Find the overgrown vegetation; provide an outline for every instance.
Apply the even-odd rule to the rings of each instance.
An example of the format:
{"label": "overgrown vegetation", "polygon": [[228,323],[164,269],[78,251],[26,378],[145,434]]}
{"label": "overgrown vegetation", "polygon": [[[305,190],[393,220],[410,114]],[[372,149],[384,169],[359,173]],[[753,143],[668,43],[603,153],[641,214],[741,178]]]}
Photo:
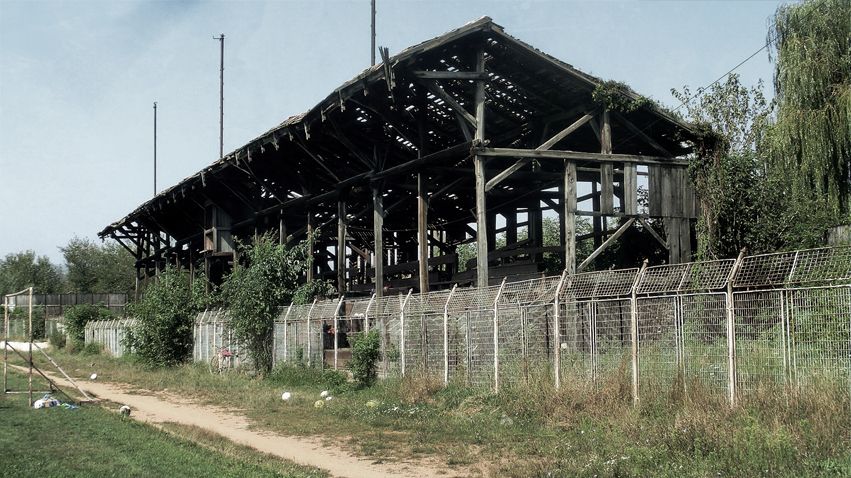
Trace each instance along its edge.
{"label": "overgrown vegetation", "polygon": [[331,288],[321,281],[299,285],[299,278],[304,275],[308,265],[307,240],[292,248],[279,244],[269,234],[260,237],[252,244],[239,245],[239,253],[242,261],[235,265],[233,272],[227,277],[221,289],[222,300],[228,309],[229,325],[239,343],[246,348],[257,372],[267,373],[272,367],[272,335],[274,319],[280,314],[279,309],[294,300],[304,303],[316,296],[329,293]]}
{"label": "overgrown vegetation", "polygon": [[142,361],[152,366],[169,366],[184,362],[190,355],[193,344],[193,323],[196,310],[187,275],[176,269],[169,267],[158,275],[157,280],[147,288],[143,297],[137,302],[129,305],[129,313],[139,320],[139,326],[128,332],[127,344]]}
{"label": "overgrown vegetation", "polygon": [[698,100],[687,88],[672,93],[687,105],[687,117],[701,126],[707,134],[691,170],[702,207],[702,216],[698,227],[700,257],[733,257],[743,246],[754,252],[821,246],[828,227],[851,220],[851,71],[851,3],[844,0],[814,0],[780,7],[773,20],[769,36],[775,68],[774,81],[776,102],[766,101],[761,84],[749,89],[740,84],[738,76],[730,75],[725,82],[697,92]]}
{"label": "overgrown vegetation", "polygon": [[366,333],[360,333],[355,335],[352,345],[352,357],[348,364],[354,379],[357,384],[362,387],[367,387],[373,385],[377,379],[377,363],[381,359],[380,342],[380,336],[376,330],[372,330]]}
{"label": "overgrown vegetation", "polygon": [[[383,380],[368,388],[346,387],[338,373],[291,366],[277,368],[262,381],[240,375],[212,376],[201,366],[187,365],[171,369],[146,369],[123,360],[99,357],[95,363],[102,377],[154,391],[167,388],[171,392],[232,408],[236,395],[241,409],[259,429],[288,434],[319,436],[346,444],[357,453],[383,460],[406,460],[421,457],[449,469],[448,476],[476,471],[487,476],[696,476],[844,476],[851,468],[851,446],[846,437],[851,424],[847,391],[825,386],[791,396],[769,387],[756,392],[739,407],[730,409],[721,393],[693,388],[687,395],[660,388],[655,395],[645,394],[640,407],[633,408],[629,393],[630,383],[627,368],[595,387],[582,380],[565,380],[561,391],[537,380],[505,387],[499,395],[454,384],[444,388],[441,381],[430,378]],[[61,354],[56,358],[77,376],[89,373],[91,359]],[[334,400],[318,411],[312,406],[321,390],[333,390]],[[289,403],[279,399],[283,389],[293,393]]]}
{"label": "overgrown vegetation", "polygon": [[85,340],[85,327],[88,322],[96,320],[108,320],[114,318],[114,314],[107,308],[101,305],[94,305],[84,304],[70,307],[66,311],[64,317],[65,330],[69,339],[77,344],[82,345]]}
{"label": "overgrown vegetation", "polygon": [[[170,426],[164,431],[134,420],[128,420],[97,405],[87,405],[73,411],[57,408],[33,410],[27,406],[25,395],[0,395],[0,409],[5,429],[0,436],[0,446],[3,450],[2,476],[116,476],[118,469],[122,476],[170,476],[193,477],[227,476],[232,477],[288,477],[293,478],[322,477],[328,474],[314,468],[302,466],[237,445],[225,439],[187,427]],[[16,390],[26,389],[26,379],[11,371],[9,384]],[[46,385],[36,378],[36,387],[46,390]]]}

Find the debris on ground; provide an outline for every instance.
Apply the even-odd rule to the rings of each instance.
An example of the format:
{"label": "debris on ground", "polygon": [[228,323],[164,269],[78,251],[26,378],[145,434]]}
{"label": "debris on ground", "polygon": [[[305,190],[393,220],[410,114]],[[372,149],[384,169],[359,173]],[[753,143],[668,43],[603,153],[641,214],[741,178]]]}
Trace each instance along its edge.
{"label": "debris on ground", "polygon": [[124,416],[130,416],[131,411],[130,407],[126,405],[122,405],[119,409],[119,413]]}

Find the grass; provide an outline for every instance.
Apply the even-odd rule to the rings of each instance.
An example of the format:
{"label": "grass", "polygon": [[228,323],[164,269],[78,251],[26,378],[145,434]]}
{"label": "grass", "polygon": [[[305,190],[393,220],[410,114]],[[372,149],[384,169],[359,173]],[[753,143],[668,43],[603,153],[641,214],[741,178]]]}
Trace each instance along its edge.
{"label": "grass", "polygon": [[[505,476],[851,476],[851,416],[847,393],[826,387],[816,393],[788,398],[776,389],[757,390],[746,404],[731,411],[719,393],[701,390],[697,384],[689,384],[690,394],[660,393],[658,400],[645,399],[639,408],[632,408],[628,373],[623,369],[608,382],[593,388],[571,379],[558,392],[542,381],[505,389],[499,395],[455,385],[444,388],[437,379],[386,380],[369,389],[356,390],[334,373],[295,367],[280,368],[261,381],[238,374],[212,376],[204,366],[187,365],[170,369],[148,369],[125,359],[58,353],[54,356],[73,376],[87,376],[94,370],[102,380],[128,383],[147,391],[166,390],[209,403],[240,409],[257,428],[293,435],[315,435],[381,461],[424,457],[453,472]],[[330,389],[335,398],[320,410],[313,407],[321,390]],[[291,402],[283,402],[279,397],[284,390],[294,393]]]}
{"label": "grass", "polygon": [[[0,476],[62,476],[66,477],[113,476],[131,477],[138,476],[171,476],[194,477],[220,476],[249,477],[322,477],[327,475],[319,470],[300,466],[235,445],[221,437],[174,425],[167,426],[165,431],[128,419],[95,405],[87,405],[75,410],[56,408],[33,410],[28,407],[26,395],[7,395],[0,398],[0,412],[4,429],[0,436],[0,447],[3,451],[3,463]],[[23,376],[13,372],[10,376],[10,388],[25,389],[26,382]],[[38,386],[46,390],[46,385],[39,381]]]}

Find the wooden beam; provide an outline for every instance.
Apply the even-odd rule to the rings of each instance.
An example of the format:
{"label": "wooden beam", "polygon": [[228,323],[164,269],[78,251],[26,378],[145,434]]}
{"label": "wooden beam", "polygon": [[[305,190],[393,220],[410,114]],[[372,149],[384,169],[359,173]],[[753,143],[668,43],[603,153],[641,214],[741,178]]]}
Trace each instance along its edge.
{"label": "wooden beam", "polygon": [[638,210],[638,202],[637,165],[633,163],[627,163],[624,165],[623,176],[623,197],[624,201],[622,210],[627,214],[637,214]]}
{"label": "wooden beam", "polygon": [[413,74],[416,78],[431,80],[466,80],[473,81],[482,80],[482,81],[486,80],[490,77],[487,73],[458,71],[414,71]]}
{"label": "wooden beam", "polygon": [[642,139],[664,156],[673,157],[674,155],[639,128],[637,126],[622,115],[615,112],[614,114],[621,123],[635,135]]}
{"label": "wooden beam", "polygon": [[314,278],[314,249],[313,218],[312,211],[308,210],[307,213],[307,225],[306,230],[308,242],[308,265],[306,275],[307,282],[312,282]]}
{"label": "wooden beam", "polygon": [[[440,87],[436,82],[433,81],[429,82],[424,82],[426,88],[436,96],[442,100],[452,109],[463,117],[467,121],[468,121],[473,128],[477,128],[477,122],[476,117],[473,116],[462,106],[447,92]],[[478,83],[482,84],[484,83],[480,82]]]}
{"label": "wooden beam", "polygon": [[374,243],[373,247],[374,253],[374,262],[373,267],[375,271],[375,291],[376,297],[382,297],[384,285],[384,259],[383,236],[383,222],[384,218],[383,199],[380,188],[376,186],[372,188],[373,204],[373,227]]}
{"label": "wooden beam", "polygon": [[576,121],[562,130],[539,146],[536,150],[549,150],[557,143],[572,133],[592,119],[596,112],[588,112]]}
{"label": "wooden beam", "polygon": [[514,148],[501,148],[481,147],[472,149],[472,154],[488,157],[507,157],[541,159],[566,159],[582,161],[614,162],[643,164],[688,166],[689,161],[658,156],[652,156],[621,154],[606,154],[586,152],[551,150],[543,151]]}
{"label": "wooden beam", "polygon": [[336,255],[337,278],[338,294],[341,295],[345,293],[346,289],[346,237],[346,202],[338,199],[337,208],[337,219],[338,227]]}
{"label": "wooden beam", "polygon": [[417,174],[417,184],[418,190],[417,199],[418,211],[417,232],[419,255],[419,282],[420,292],[424,293],[429,291],[428,263],[429,256],[428,239],[428,226],[427,221],[428,207],[427,192],[425,187],[423,173]]}
{"label": "wooden beam", "polygon": [[667,250],[668,249],[668,245],[658,232],[653,228],[645,218],[638,218],[638,220],[642,225],[647,232],[660,244]]}
{"label": "wooden beam", "polygon": [[[602,163],[600,166],[600,181],[601,185],[600,212],[605,214],[609,214],[613,212],[614,193],[613,186],[613,163]],[[605,110],[601,113],[600,124],[600,128],[601,134],[600,138],[601,148],[601,155],[612,155],[612,146],[611,125],[609,111]]]}
{"label": "wooden beam", "polygon": [[[486,197],[485,156],[476,155],[474,159],[476,188],[475,189],[476,196],[477,248],[477,287],[481,288],[489,286],[488,263],[487,222]],[[475,99],[476,115],[474,124],[476,125],[475,140],[479,145],[485,140],[485,85],[483,81],[479,81],[476,86]],[[476,54],[476,72],[484,72],[484,51],[480,49]]]}
{"label": "wooden beam", "polygon": [[621,227],[596,249],[577,267],[576,272],[580,272],[583,270],[595,259],[620,237],[636,220],[636,218],[631,218],[621,226]]}
{"label": "wooden beam", "polygon": [[574,161],[565,160],[564,183],[564,197],[563,201],[564,207],[563,215],[564,219],[565,261],[565,268],[570,275],[576,273],[576,207],[577,203],[576,188],[576,166]]}

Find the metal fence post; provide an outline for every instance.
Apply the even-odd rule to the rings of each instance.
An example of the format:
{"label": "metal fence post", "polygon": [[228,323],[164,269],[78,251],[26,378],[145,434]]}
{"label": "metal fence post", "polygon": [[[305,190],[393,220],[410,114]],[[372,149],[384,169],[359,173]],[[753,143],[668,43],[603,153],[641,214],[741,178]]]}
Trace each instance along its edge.
{"label": "metal fence post", "polygon": [[646,269],[649,261],[645,259],[640,270],[636,276],[631,292],[630,309],[631,307],[631,333],[632,381],[633,403],[636,407],[639,402],[639,354],[639,346],[637,296],[637,289]]}
{"label": "metal fence post", "polygon": [[307,357],[307,363],[308,367],[312,367],[312,354],[310,325],[311,315],[314,308],[318,299],[317,297],[310,306],[306,320],[306,327]]}
{"label": "metal fence post", "polygon": [[558,284],[556,288],[554,300],[554,324],[553,328],[554,358],[554,383],[556,389],[560,388],[560,350],[561,346],[560,341],[560,308],[561,304],[560,297],[568,272],[566,268],[562,273]]}
{"label": "metal fence post", "polygon": [[448,323],[448,310],[450,301],[457,287],[457,282],[451,289],[444,306],[443,325],[443,345],[444,359],[443,357],[444,365],[444,385],[448,385],[449,377],[449,346]]}
{"label": "metal fence post", "polygon": [[499,331],[498,308],[498,303],[507,279],[504,277],[495,297],[493,305],[493,335],[494,373],[494,392],[498,394],[499,388]]}
{"label": "metal fence post", "polygon": [[344,296],[341,295],[335,310],[333,321],[334,333],[333,335],[334,339],[334,370],[338,370],[338,333],[339,323],[338,319],[342,305],[344,301]]}
{"label": "metal fence post", "polygon": [[409,291],[401,305],[400,312],[400,368],[401,376],[404,377],[406,372],[406,353],[405,330],[405,309],[413,289],[409,289]]}
{"label": "metal fence post", "polygon": [[364,329],[366,333],[369,333],[369,313],[373,303],[376,297],[376,293],[373,293],[367,305],[367,307],[364,313]]}
{"label": "metal fence post", "polygon": [[731,407],[735,406],[737,389],[736,388],[737,381],[736,364],[736,355],[735,350],[736,346],[735,329],[735,304],[733,292],[734,292],[734,278],[744,258],[745,253],[745,249],[742,249],[732,267],[727,280],[726,295],[726,324],[728,355],[728,399]]}
{"label": "metal fence post", "polygon": [[291,302],[284,317],[283,322],[284,326],[283,339],[283,358],[284,362],[289,362],[288,347],[288,329],[289,327],[288,322],[288,318],[290,314],[293,307],[293,302]]}

